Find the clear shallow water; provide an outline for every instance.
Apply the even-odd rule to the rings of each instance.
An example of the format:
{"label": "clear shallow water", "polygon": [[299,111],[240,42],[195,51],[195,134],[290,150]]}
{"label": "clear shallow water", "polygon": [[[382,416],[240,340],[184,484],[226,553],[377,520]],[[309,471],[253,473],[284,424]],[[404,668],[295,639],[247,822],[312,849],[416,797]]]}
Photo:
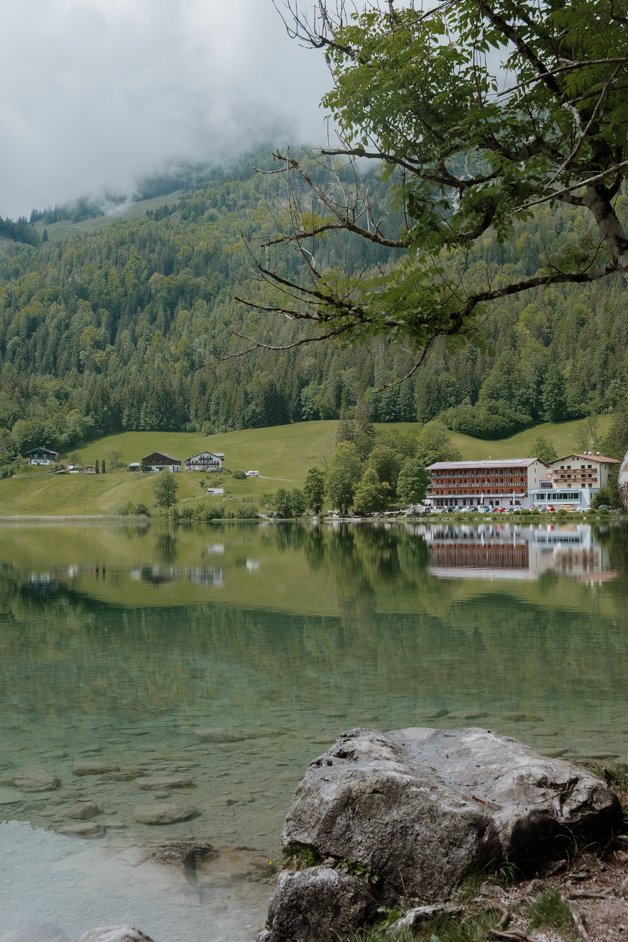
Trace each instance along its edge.
{"label": "clear shallow water", "polygon": [[[411,725],[482,726],[513,735],[548,753],[622,763],[628,762],[628,536],[625,527],[593,533],[588,526],[520,528],[509,525],[475,527],[230,527],[178,528],[41,524],[0,527],[0,820],[25,821],[57,833],[95,826],[104,839],[88,844],[97,855],[116,847],[191,837],[229,846],[249,845],[274,858],[284,816],[306,765],[346,729],[359,724],[385,729]],[[195,816],[159,827],[138,822],[147,805],[173,805]],[[92,802],[101,813],[85,821],[72,817],[79,802]],[[240,927],[235,894],[225,906]],[[261,923],[266,891],[257,894]],[[217,923],[209,940],[222,938]],[[111,887],[112,915],[118,912]]]}

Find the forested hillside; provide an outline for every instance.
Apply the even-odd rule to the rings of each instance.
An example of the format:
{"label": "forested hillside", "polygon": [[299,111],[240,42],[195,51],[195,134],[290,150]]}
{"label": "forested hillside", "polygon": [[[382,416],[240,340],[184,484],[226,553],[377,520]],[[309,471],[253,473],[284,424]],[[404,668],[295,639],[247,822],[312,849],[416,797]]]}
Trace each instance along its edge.
{"label": "forested hillside", "polygon": [[[425,421],[442,413],[449,427],[468,434],[498,437],[541,420],[555,421],[613,410],[628,395],[628,336],[624,285],[618,277],[584,287],[554,287],[494,305],[473,342],[449,349],[436,345],[422,368],[401,384],[386,385],[410,371],[417,354],[377,339],[362,347],[312,343],[277,352],[259,349],[245,356],[233,356],[252,345],[236,333],[281,346],[297,337],[295,322],[253,311],[234,299],[243,296],[263,305],[266,287],[255,280],[248,244],[256,250],[285,223],[281,176],[254,173],[256,158],[229,174],[223,173],[156,210],[116,221],[98,233],[34,246],[12,243],[0,253],[0,448],[6,458],[42,444],[64,450],[93,436],[121,430],[200,430],[209,432],[334,417],[364,401],[374,421]],[[588,238],[588,230],[564,232],[565,218],[560,208],[539,207],[525,234],[502,246],[486,237],[480,249],[491,263],[520,272],[533,271],[551,256]],[[356,272],[390,264],[384,250],[339,239],[311,245],[319,267],[340,265]],[[374,203],[385,184],[372,180]],[[291,269],[289,252],[281,263]]]}

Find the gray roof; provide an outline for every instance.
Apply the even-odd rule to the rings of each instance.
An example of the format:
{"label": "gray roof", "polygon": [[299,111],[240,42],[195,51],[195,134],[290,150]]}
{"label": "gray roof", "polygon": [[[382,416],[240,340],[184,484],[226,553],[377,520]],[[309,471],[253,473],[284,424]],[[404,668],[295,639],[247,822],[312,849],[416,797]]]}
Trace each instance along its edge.
{"label": "gray roof", "polygon": [[483,469],[509,467],[528,467],[537,461],[542,464],[538,458],[514,458],[513,459],[491,460],[462,461],[440,462],[436,462],[428,466],[426,470],[451,470],[474,469]]}

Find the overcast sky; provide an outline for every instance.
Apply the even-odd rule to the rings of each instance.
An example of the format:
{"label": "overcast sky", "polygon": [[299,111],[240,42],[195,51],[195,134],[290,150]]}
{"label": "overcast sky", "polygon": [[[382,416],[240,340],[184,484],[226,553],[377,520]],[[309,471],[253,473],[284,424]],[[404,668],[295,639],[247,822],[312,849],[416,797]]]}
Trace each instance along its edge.
{"label": "overcast sky", "polygon": [[178,159],[218,158],[264,141],[322,142],[325,134],[324,114],[318,102],[330,83],[321,53],[304,49],[288,38],[271,0],[0,0],[0,215],[14,218],[81,195],[109,189],[127,192],[134,180]]}

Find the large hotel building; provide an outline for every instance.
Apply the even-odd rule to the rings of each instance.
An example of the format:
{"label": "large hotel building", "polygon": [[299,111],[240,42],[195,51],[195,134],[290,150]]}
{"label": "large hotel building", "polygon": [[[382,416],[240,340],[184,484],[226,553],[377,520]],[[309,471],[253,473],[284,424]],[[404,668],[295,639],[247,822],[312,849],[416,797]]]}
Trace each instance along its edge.
{"label": "large hotel building", "polygon": [[549,466],[536,458],[472,461],[435,462],[427,468],[430,478],[427,499],[433,508],[505,509],[534,506],[557,509],[561,506],[576,508],[587,508],[595,494],[609,483],[609,472],[618,462],[614,459],[590,453],[568,455],[553,462]]}
{"label": "large hotel building", "polygon": [[548,476],[548,467],[537,458],[522,458],[518,459],[471,461],[437,462],[429,466],[430,484],[427,496],[432,506],[438,508],[466,507],[475,509],[483,507],[492,508],[523,506],[531,490],[537,489]]}

